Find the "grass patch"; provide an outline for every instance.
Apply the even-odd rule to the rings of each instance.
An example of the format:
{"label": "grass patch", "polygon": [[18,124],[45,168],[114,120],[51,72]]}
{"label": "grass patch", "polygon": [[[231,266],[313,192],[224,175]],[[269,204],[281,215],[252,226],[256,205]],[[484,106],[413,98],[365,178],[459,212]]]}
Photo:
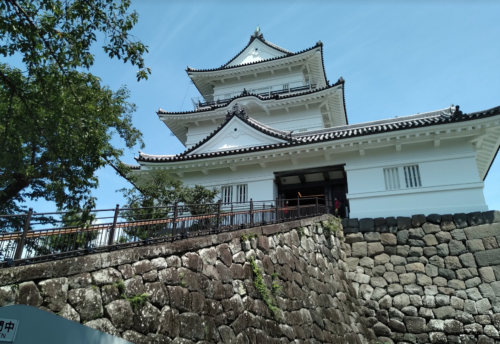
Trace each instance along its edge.
{"label": "grass patch", "polygon": [[244,241],[245,241],[259,237],[258,236],[258,234],[253,233],[250,233],[246,234],[242,234],[241,236],[241,240]]}
{"label": "grass patch", "polygon": [[262,299],[272,313],[274,318],[278,321],[282,319],[282,310],[276,306],[276,301],[271,295],[268,289],[263,280],[263,276],[262,272],[256,263],[252,256],[249,261],[252,267],[255,279],[254,280],[254,285],[257,291],[260,295]]}
{"label": "grass patch", "polygon": [[341,219],[336,217],[331,216],[328,221],[323,221],[323,230],[326,236],[336,235],[335,234],[335,233],[340,231],[341,229]]}
{"label": "grass patch", "polygon": [[298,231],[299,238],[301,238],[305,235],[305,231],[304,227],[300,227],[298,228],[297,229],[297,233]]}
{"label": "grass patch", "polygon": [[123,293],[122,298],[128,301],[134,310],[137,310],[145,304],[149,297],[150,296],[146,293],[139,295],[134,295],[130,297],[128,297],[124,294]]}

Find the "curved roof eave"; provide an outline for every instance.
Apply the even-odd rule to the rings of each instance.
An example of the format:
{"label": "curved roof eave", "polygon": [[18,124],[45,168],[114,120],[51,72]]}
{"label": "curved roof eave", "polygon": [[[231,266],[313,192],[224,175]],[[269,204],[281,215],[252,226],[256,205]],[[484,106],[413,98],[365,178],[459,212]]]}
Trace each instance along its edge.
{"label": "curved roof eave", "polygon": [[[238,65],[230,66],[226,65],[230,63],[237,57],[241,54],[241,52],[237,55],[230,61],[226,64],[221,66],[222,67],[207,69],[196,69],[188,66],[186,70],[187,73],[201,73],[221,71],[238,68],[251,66],[254,65],[261,64],[274,61],[296,56],[302,54],[306,53],[320,47],[321,49],[323,45],[321,41],[320,41],[313,46],[295,53],[289,53],[286,55],[272,58]],[[247,45],[242,51],[248,47]]]}
{"label": "curved roof eave", "polygon": [[[222,109],[229,107],[234,100],[246,97],[254,97],[262,101],[275,100],[284,99],[307,95],[316,93],[345,84],[345,79],[341,78],[334,84],[326,86],[322,88],[317,89],[304,92],[299,92],[291,94],[281,95],[276,95],[272,97],[266,97],[249,93],[245,94],[241,94],[235,97],[231,98],[229,102],[225,104],[219,106],[215,105],[209,107],[191,111],[171,112],[166,111],[160,108],[160,109],[156,111],[157,115],[169,115],[176,116],[174,115],[197,114]],[[344,89],[342,85],[342,90],[344,93]],[[345,97],[344,99],[344,107],[345,105]]]}
{"label": "curved roof eave", "polygon": [[186,152],[173,156],[159,156],[155,161],[135,158],[138,161],[155,162],[162,163],[175,162],[241,154],[259,151],[265,151],[288,146],[302,145],[339,140],[347,138],[369,136],[371,135],[403,130],[447,124],[457,122],[463,122],[500,115],[500,106],[497,107],[461,116],[456,116],[451,112],[451,108],[448,109],[449,114],[440,114],[444,111],[437,111],[431,112],[428,116],[416,115],[401,117],[397,119],[384,120],[351,125],[346,126],[339,128],[332,128],[321,130],[318,132],[298,137],[294,136],[295,140],[280,144],[276,144],[224,151],[189,155],[185,155]]}

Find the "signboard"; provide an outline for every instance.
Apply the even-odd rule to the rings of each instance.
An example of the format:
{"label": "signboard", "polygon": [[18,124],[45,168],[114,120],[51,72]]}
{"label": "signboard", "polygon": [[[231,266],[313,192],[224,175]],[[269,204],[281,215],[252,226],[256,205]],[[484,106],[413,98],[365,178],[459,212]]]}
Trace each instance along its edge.
{"label": "signboard", "polygon": [[16,335],[19,325],[19,321],[17,320],[0,318],[0,342],[6,342],[13,343],[15,339]]}

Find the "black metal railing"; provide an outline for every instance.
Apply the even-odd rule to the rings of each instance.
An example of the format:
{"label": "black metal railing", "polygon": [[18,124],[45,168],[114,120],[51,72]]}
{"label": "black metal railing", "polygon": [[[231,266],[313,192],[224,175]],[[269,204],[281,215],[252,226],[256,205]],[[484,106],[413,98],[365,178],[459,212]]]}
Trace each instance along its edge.
{"label": "black metal railing", "polygon": [[1,232],[0,237],[0,268],[84,255],[90,253],[101,252],[134,246],[185,239],[186,238],[219,233],[269,224],[291,221],[328,213],[327,200],[316,197],[314,198],[278,199],[271,201],[256,201],[227,203],[197,204],[177,204],[169,206],[144,208],[121,208],[117,205],[115,209],[90,210],[82,213],[56,212],[48,213],[36,213],[30,208],[27,214],[7,215],[0,215]]}

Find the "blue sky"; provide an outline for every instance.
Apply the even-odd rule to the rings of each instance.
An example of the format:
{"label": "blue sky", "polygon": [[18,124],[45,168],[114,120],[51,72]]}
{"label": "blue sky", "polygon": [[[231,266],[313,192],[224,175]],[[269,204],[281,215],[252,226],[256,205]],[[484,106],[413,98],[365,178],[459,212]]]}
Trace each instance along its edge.
{"label": "blue sky", "polygon": [[[163,1],[143,0],[132,2],[132,7],[141,15],[133,33],[150,48],[145,62],[153,71],[148,81],[135,82],[135,68],[118,61],[107,58],[100,48],[102,41],[95,45],[96,62],[91,71],[113,89],[126,85],[131,91],[131,101],[139,105],[133,123],[143,132],[146,145],[144,152],[152,154],[173,154],[181,152],[184,148],[154,113],[159,107],[171,111],[188,110],[192,107],[190,99],[199,95],[184,70],[188,65],[195,68],[214,68],[226,63],[246,45],[255,28],[259,24],[265,39],[291,51],[298,51],[312,46],[320,39],[324,44],[324,58],[327,77],[333,83],[341,76],[346,80],[345,92],[347,112],[350,124],[435,110],[458,104],[464,112],[478,111],[500,105],[500,2],[488,1],[430,1],[380,2],[356,1],[253,1],[249,2],[229,1]],[[100,188],[94,192],[99,209],[125,203],[122,197],[116,190],[128,185],[109,168],[99,170]],[[485,182],[485,197],[490,209],[500,209],[500,157],[497,157]],[[38,212],[54,210],[54,205],[43,201],[26,203]],[[132,151],[125,150],[123,161],[133,163],[138,147]]]}

